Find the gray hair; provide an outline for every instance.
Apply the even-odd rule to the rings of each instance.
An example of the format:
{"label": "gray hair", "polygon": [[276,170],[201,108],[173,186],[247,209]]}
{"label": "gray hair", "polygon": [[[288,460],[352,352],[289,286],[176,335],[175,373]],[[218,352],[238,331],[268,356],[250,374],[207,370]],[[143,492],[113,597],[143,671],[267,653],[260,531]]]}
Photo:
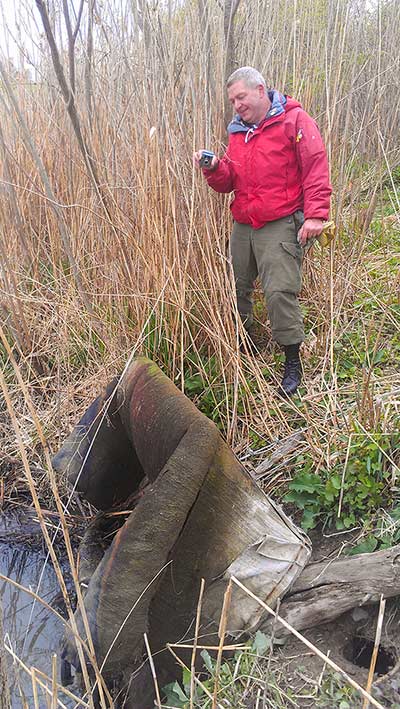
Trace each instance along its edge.
{"label": "gray hair", "polygon": [[260,85],[263,85],[266,90],[266,82],[264,78],[260,72],[256,69],[250,66],[246,66],[237,69],[230,75],[226,83],[226,87],[228,88],[235,83],[239,81],[244,81],[245,85],[251,88],[255,88]]}

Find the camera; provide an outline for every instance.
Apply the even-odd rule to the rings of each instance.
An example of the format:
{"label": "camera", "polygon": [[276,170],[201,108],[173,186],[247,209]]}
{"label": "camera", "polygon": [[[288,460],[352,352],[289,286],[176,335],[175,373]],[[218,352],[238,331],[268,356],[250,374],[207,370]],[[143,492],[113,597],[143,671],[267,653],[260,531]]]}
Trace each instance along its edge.
{"label": "camera", "polygon": [[212,161],[215,156],[215,154],[211,151],[209,151],[203,150],[199,162],[199,166],[202,168],[210,169],[211,167]]}

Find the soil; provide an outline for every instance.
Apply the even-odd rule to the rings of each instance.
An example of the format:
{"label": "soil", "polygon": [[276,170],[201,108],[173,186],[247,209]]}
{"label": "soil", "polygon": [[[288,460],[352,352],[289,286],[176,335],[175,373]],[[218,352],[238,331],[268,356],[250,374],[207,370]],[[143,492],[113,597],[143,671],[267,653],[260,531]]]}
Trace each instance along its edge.
{"label": "soil", "polygon": [[[366,687],[379,610],[378,604],[353,609],[332,622],[304,631],[303,635],[330,658],[355,681],[364,688]],[[393,709],[400,709],[400,598],[387,600],[385,611],[380,646],[372,690],[372,695],[384,706]],[[291,636],[277,654],[285,667],[284,673],[287,684],[298,693],[307,693],[307,686],[321,685],[327,672],[333,672],[299,640]],[[324,536],[320,533],[312,533],[313,551],[312,559],[316,561],[332,559],[340,555],[344,547],[354,539],[354,534]],[[299,707],[315,707],[315,696],[302,699],[295,698]],[[362,700],[357,698],[353,700],[346,699],[348,705],[355,708],[362,706]],[[320,706],[340,706],[340,701]]]}

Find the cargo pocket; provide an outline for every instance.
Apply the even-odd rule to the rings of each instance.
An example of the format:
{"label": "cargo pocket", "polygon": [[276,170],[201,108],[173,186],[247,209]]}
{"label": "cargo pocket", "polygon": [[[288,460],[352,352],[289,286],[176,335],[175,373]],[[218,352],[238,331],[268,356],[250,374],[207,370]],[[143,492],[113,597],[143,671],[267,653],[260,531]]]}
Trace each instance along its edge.
{"label": "cargo pocket", "polygon": [[281,273],[282,279],[281,290],[298,294],[301,288],[302,263],[303,251],[300,245],[292,242],[281,242],[280,244],[284,252]]}
{"label": "cargo pocket", "polygon": [[281,245],[284,250],[294,258],[301,264],[302,258],[302,247],[298,244],[297,244],[290,242],[281,242]]}

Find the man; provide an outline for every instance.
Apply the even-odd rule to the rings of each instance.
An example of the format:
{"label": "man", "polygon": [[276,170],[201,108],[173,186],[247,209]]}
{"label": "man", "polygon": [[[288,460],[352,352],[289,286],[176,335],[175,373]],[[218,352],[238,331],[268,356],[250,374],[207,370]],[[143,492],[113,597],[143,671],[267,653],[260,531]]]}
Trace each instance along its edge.
{"label": "man", "polygon": [[[252,323],[252,296],[255,278],[259,275],[266,300],[273,338],[284,347],[285,355],[285,369],[280,391],[290,396],[296,392],[301,380],[300,345],[304,338],[303,320],[297,296],[300,292],[303,249],[308,240],[321,234],[324,222],[329,214],[331,188],[326,152],[317,126],[297,101],[274,90],[267,90],[263,76],[254,67],[241,67],[230,76],[227,83],[228,97],[236,113],[228,127],[229,145],[221,160],[214,156],[208,168],[202,169],[208,183],[215,191],[224,193],[235,192],[231,207],[234,223],[230,242],[231,256],[235,280],[238,310],[249,336]],[[199,167],[202,151],[194,153],[195,164]]]}

